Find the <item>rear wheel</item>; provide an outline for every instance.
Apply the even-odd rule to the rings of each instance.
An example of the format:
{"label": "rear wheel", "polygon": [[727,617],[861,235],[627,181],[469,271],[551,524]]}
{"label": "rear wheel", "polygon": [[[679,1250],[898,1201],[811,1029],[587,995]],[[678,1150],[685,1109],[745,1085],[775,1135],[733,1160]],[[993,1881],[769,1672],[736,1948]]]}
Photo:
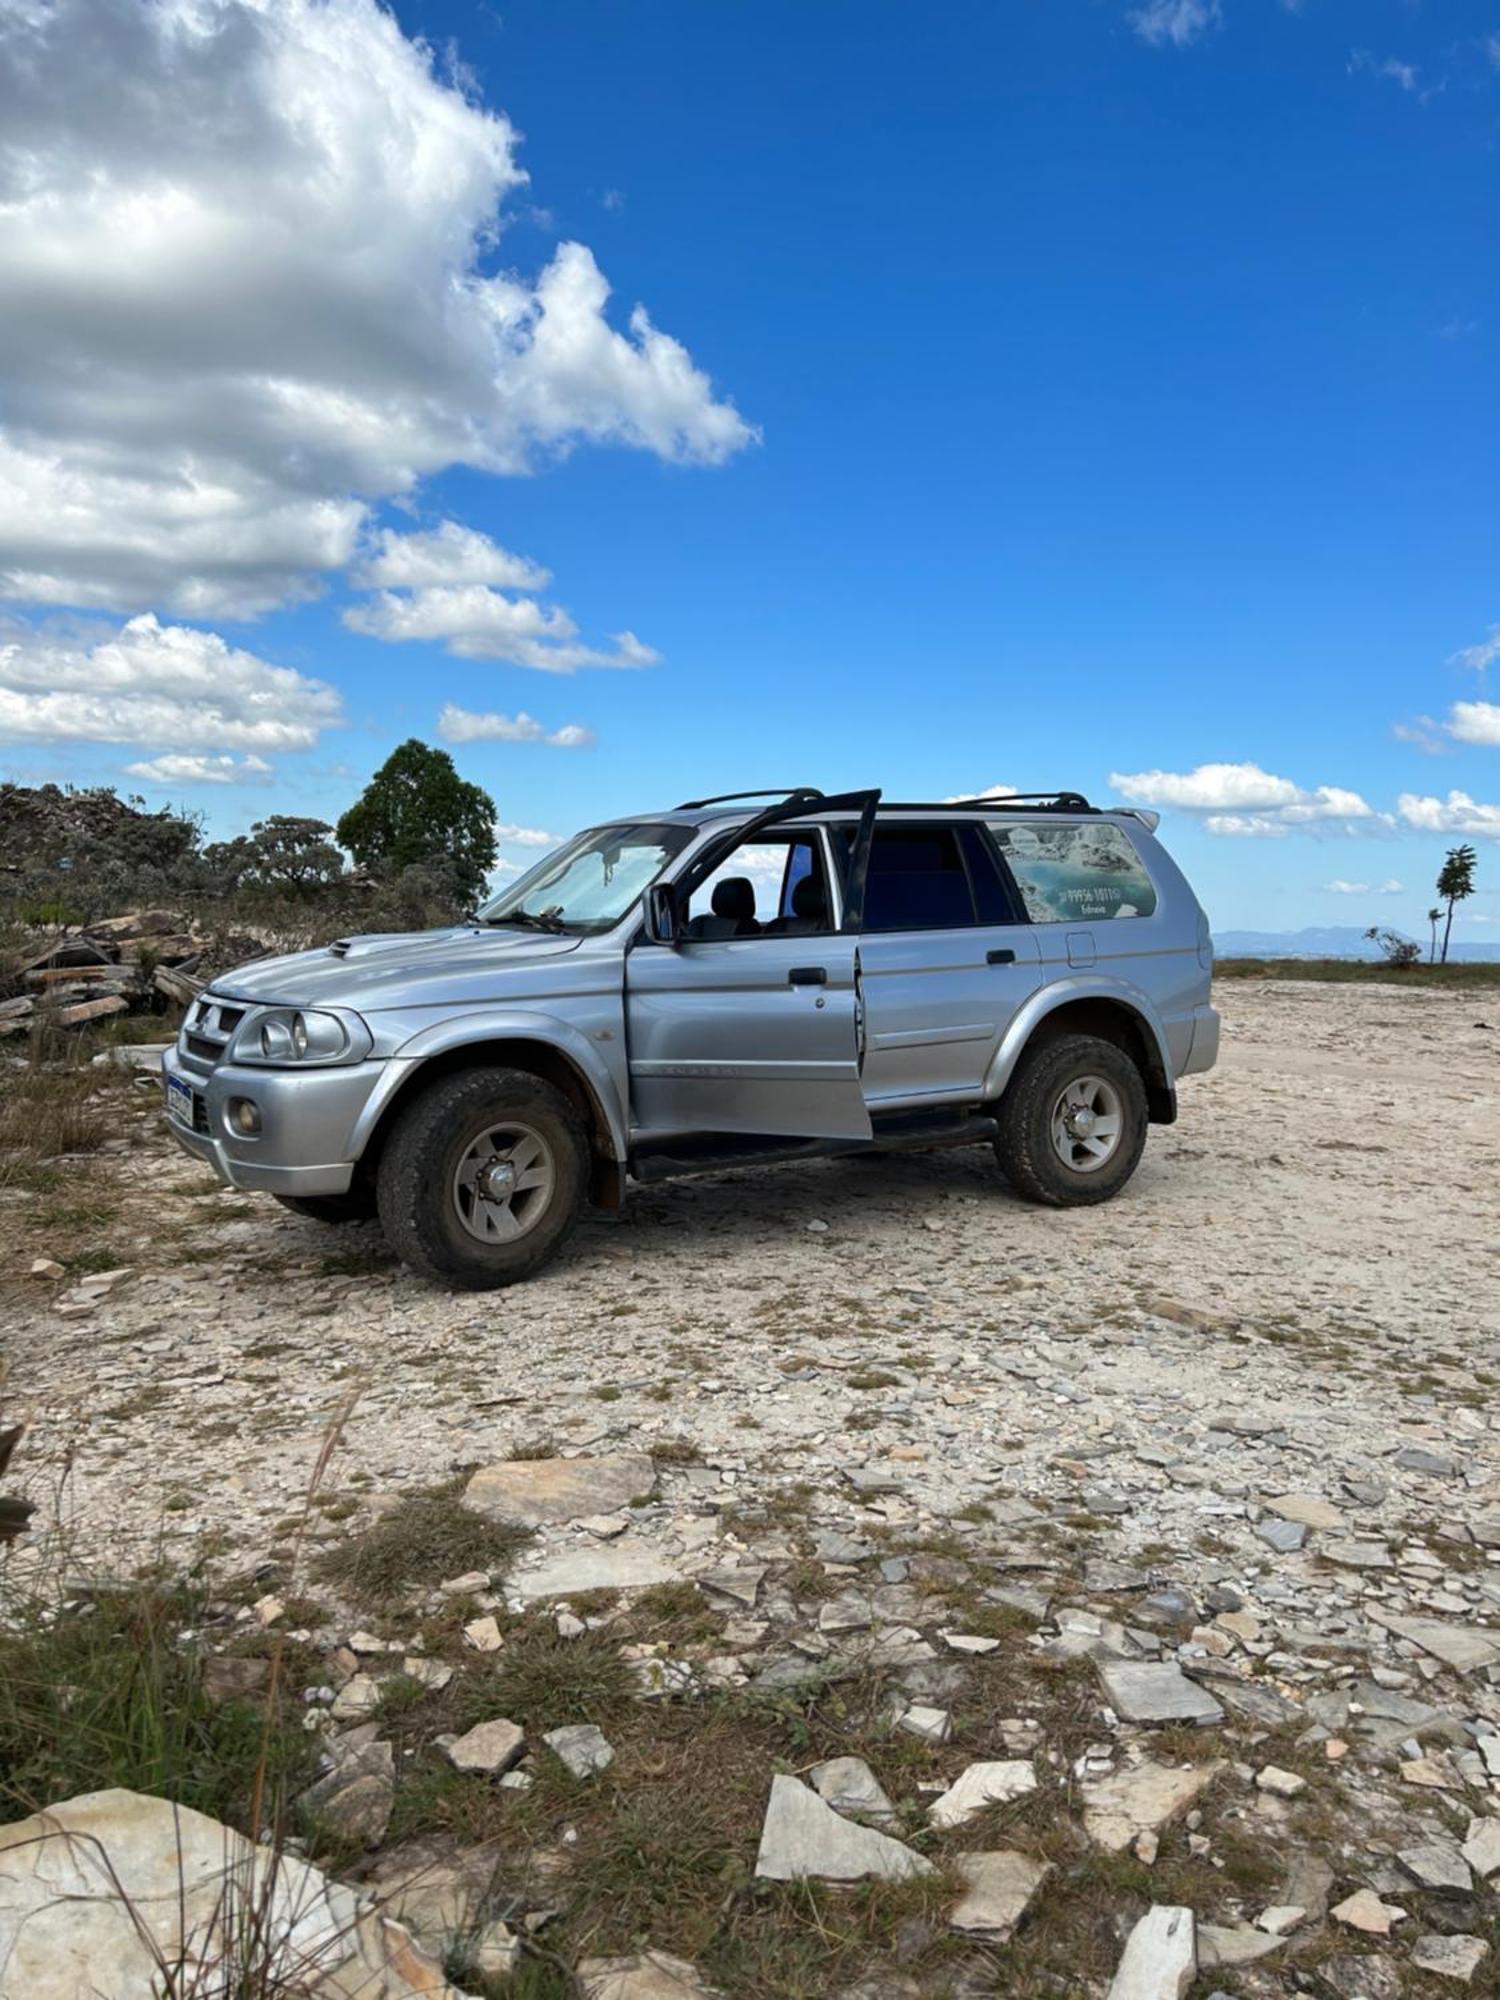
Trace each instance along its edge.
{"label": "rear wheel", "polygon": [[283,1207],[300,1216],[327,1225],[342,1225],[372,1219],[376,1213],[374,1189],[359,1185],[342,1194],[319,1196],[300,1196],[278,1195],[274,1197]]}
{"label": "rear wheel", "polygon": [[577,1220],[588,1182],[589,1145],[582,1123],[570,1101],[551,1084],[527,1072],[504,1068],[475,1068],[440,1078],[403,1109],[383,1151],[378,1180],[379,1214],[389,1243],[410,1269],[437,1282],[469,1289],[497,1288],[528,1276],[555,1255]]}
{"label": "rear wheel", "polygon": [[1116,1045],[1090,1035],[1064,1035],[1026,1050],[999,1108],[1001,1130],[994,1147],[1002,1169],[1016,1191],[1029,1200],[1056,1206],[1097,1204],[1115,1195],[1132,1176],[1144,1146],[1149,1112],[1144,1082],[1133,1060]]}

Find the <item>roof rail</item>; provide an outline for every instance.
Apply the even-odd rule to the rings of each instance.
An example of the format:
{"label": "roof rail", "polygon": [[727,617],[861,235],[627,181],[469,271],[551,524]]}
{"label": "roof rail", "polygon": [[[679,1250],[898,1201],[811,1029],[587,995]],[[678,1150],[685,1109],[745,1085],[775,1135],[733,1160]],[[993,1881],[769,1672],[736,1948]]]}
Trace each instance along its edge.
{"label": "roof rail", "polygon": [[789,801],[801,799],[822,799],[825,795],[820,789],[802,786],[790,788],[773,787],[713,796],[683,802],[673,810],[695,810],[722,803],[728,803],[759,797],[783,796]]}
{"label": "roof rail", "polygon": [[932,802],[882,801],[881,811],[904,810],[943,811],[992,811],[1021,806],[1032,810],[1074,813],[1095,813],[1105,810],[1091,804],[1084,795],[1075,790],[1045,792],[1018,792]]}

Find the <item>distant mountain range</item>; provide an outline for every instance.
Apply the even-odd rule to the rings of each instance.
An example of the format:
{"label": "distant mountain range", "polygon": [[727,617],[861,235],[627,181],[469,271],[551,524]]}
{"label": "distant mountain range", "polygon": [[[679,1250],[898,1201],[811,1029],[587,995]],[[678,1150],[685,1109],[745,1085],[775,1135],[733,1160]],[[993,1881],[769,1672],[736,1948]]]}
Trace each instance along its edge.
{"label": "distant mountain range", "polygon": [[[1377,947],[1367,940],[1362,930],[1352,926],[1319,926],[1291,932],[1232,930],[1215,933],[1213,940],[1216,953],[1223,957],[1322,957],[1372,959],[1382,956]],[[1500,960],[1500,941],[1452,941],[1449,951],[1449,960],[1484,961]],[[1423,944],[1425,957],[1427,938],[1417,939]]]}

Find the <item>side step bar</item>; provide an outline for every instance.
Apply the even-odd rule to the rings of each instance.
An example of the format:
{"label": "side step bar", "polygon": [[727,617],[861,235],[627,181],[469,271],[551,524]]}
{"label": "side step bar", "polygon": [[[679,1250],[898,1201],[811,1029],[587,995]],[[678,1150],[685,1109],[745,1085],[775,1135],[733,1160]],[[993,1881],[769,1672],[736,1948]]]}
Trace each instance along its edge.
{"label": "side step bar", "polygon": [[772,1135],[734,1138],[720,1134],[686,1135],[655,1150],[632,1154],[628,1171],[637,1182],[651,1182],[751,1165],[767,1165],[869,1152],[943,1148],[990,1142],[999,1132],[998,1120],[985,1114],[945,1112],[940,1114],[897,1115],[874,1125],[870,1139],[802,1139]]}

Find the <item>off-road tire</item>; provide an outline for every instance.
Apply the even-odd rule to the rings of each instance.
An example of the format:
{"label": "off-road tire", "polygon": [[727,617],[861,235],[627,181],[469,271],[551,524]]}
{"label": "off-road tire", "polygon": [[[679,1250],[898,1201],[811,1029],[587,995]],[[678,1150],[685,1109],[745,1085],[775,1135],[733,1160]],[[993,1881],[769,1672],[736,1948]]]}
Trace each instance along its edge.
{"label": "off-road tire", "polygon": [[[501,1287],[528,1277],[552,1258],[575,1225],[587,1191],[590,1165],[590,1142],[577,1112],[562,1091],[529,1072],[505,1067],[475,1067],[442,1076],[402,1108],[382,1153],[377,1182],[380,1221],[390,1246],[412,1271],[446,1287],[477,1290]],[[486,1245],[467,1232],[452,1194],[455,1172],[467,1149],[486,1126],[510,1119],[519,1120],[542,1136],[551,1153],[553,1191],[544,1213],[515,1241]]]}
{"label": "off-road tire", "polygon": [[[1050,1206],[1093,1205],[1112,1198],[1127,1183],[1138,1164],[1147,1136],[1148,1106],[1144,1081],[1132,1058],[1112,1042],[1081,1034],[1064,1034],[1027,1048],[999,1105],[1000,1132],[994,1143],[998,1163],[1014,1191],[1025,1199]],[[1060,1156],[1052,1140],[1052,1114],[1069,1082],[1086,1076],[1097,1077],[1112,1085],[1120,1100],[1125,1124],[1111,1158],[1092,1171],[1075,1171]]]}
{"label": "off-road tire", "polygon": [[345,1193],[319,1196],[276,1195],[274,1199],[294,1214],[330,1226],[373,1220],[377,1210],[374,1188],[358,1184]]}

